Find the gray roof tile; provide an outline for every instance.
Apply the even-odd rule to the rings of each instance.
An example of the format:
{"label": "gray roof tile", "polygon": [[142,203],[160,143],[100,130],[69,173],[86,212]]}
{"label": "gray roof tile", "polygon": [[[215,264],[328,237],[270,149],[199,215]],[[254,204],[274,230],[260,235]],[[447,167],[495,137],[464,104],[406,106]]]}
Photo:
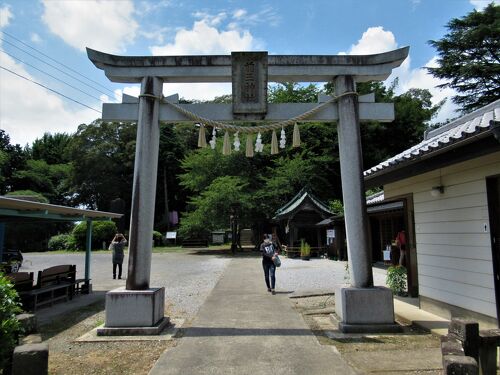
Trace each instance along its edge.
{"label": "gray roof tile", "polygon": [[500,99],[490,104],[473,112],[440,127],[427,132],[424,136],[424,140],[417,145],[413,146],[399,154],[392,157],[369,169],[364,172],[365,177],[381,172],[392,167],[399,166],[410,161],[417,160],[426,154],[436,151],[472,136],[489,130],[491,121],[500,121]]}

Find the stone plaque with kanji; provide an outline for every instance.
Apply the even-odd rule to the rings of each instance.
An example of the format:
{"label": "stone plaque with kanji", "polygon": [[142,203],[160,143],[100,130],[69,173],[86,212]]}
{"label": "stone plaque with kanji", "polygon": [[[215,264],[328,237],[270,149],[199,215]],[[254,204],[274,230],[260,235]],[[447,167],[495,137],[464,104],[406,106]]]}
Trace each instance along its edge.
{"label": "stone plaque with kanji", "polygon": [[267,88],[268,74],[267,70],[268,62],[268,56],[267,52],[232,52],[232,83],[233,113],[236,118],[256,119],[260,119],[264,118],[267,112]]}

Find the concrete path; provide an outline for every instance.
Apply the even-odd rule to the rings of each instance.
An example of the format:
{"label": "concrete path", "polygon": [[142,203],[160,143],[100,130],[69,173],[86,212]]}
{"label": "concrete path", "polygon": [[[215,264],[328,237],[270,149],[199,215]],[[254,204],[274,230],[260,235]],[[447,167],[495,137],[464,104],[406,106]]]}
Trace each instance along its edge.
{"label": "concrete path", "polygon": [[277,295],[270,295],[265,286],[260,259],[250,259],[238,258],[232,260],[218,283],[181,339],[179,345],[163,353],[151,371],[151,375],[168,374],[239,374],[249,374],[253,375],[266,374],[280,375],[289,374],[356,374],[334,350],[331,346],[321,346],[308,327],[300,314],[294,310],[288,296],[289,292],[280,288],[279,281],[279,268],[277,274]]}

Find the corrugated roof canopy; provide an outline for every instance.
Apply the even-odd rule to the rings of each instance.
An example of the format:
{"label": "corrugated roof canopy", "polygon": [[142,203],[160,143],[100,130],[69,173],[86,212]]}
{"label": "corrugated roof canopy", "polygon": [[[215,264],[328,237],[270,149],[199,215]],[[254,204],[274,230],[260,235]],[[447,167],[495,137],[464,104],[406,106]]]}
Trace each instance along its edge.
{"label": "corrugated roof canopy", "polygon": [[81,221],[85,220],[100,221],[109,220],[114,218],[119,220],[123,215],[121,214],[68,207],[13,198],[0,196],[0,221],[9,221],[21,218],[58,221]]}

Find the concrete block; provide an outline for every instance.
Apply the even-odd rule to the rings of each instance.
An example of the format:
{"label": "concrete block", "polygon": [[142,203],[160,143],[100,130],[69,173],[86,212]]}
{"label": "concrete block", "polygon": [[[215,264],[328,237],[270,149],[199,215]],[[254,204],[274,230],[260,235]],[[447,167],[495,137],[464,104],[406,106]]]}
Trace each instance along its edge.
{"label": "concrete block", "polygon": [[43,375],[48,374],[48,343],[39,343],[37,344],[30,344],[18,346],[14,349],[12,368],[12,375]]}
{"label": "concrete block", "polygon": [[41,334],[35,333],[23,337],[21,338],[20,343],[21,345],[30,344],[42,343],[43,340],[42,339]]}
{"label": "concrete block", "polygon": [[461,341],[463,346],[465,355],[475,358],[477,362],[479,359],[479,326],[478,322],[470,320],[456,318],[452,318],[449,328],[449,336],[454,337]]}
{"label": "concrete block", "polygon": [[159,288],[151,288],[144,290],[127,290],[123,287],[106,292],[106,305],[105,303],[106,312],[105,327],[152,327],[157,325],[164,317],[164,301],[165,291],[163,287]]}
{"label": "concrete block", "polygon": [[465,356],[461,341],[458,340],[447,336],[442,336],[441,339],[441,351],[443,356],[448,355],[461,356]]}
{"label": "concrete block", "polygon": [[16,316],[16,317],[20,323],[23,329],[23,333],[24,335],[28,335],[32,333],[36,333],[38,330],[37,320],[35,315],[33,314],[24,313]]}
{"label": "concrete block", "polygon": [[394,310],[393,295],[391,290],[383,287],[363,288],[358,288],[341,286],[336,289],[335,298],[335,306],[336,312],[340,319],[341,323],[349,325],[356,324],[394,324]]}
{"label": "concrete block", "polygon": [[443,358],[443,373],[446,375],[479,375],[478,367],[477,363],[475,359],[471,357],[466,356],[445,355]]}

